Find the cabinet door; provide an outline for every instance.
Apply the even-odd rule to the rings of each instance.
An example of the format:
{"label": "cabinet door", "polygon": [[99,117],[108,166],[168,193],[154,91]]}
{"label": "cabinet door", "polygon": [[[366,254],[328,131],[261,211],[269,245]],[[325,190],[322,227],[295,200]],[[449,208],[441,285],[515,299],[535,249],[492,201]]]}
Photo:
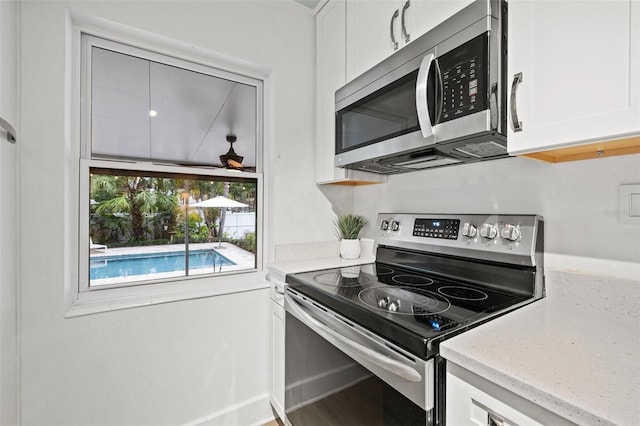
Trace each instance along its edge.
{"label": "cabinet door", "polygon": [[270,305],[271,337],[270,341],[271,369],[271,396],[270,400],[273,407],[282,420],[284,417],[285,379],[285,312],[282,306],[271,300]]}
{"label": "cabinet door", "polygon": [[454,375],[446,373],[446,415],[447,423],[455,425],[492,424],[501,424],[505,426],[542,426],[540,423],[516,410],[503,402],[496,399]]}
{"label": "cabinet door", "polygon": [[[632,136],[640,131],[640,70],[639,66],[640,46],[639,20],[640,2],[631,0],[609,1],[534,1],[514,0],[509,3],[509,35],[508,80],[509,88],[518,87],[509,100],[509,120],[508,147],[510,153],[519,154]],[[514,76],[520,72],[522,76],[521,82],[513,84]],[[521,122],[522,131],[514,131],[514,123]]]}
{"label": "cabinet door", "polygon": [[[399,0],[348,0],[347,5],[347,24],[346,28],[347,46],[347,80],[351,80],[363,73],[390,55],[394,52],[391,36],[392,28],[394,38],[401,47],[400,15],[402,11],[403,2]],[[397,10],[398,16],[393,18]]]}
{"label": "cabinet door", "polygon": [[328,3],[319,13],[316,17],[317,42],[317,71],[316,75],[317,93],[317,105],[316,178],[318,182],[330,181],[334,179],[335,132],[335,91],[346,83],[346,69],[345,54],[346,50],[345,5],[345,0],[336,0]]}
{"label": "cabinet door", "polygon": [[409,4],[405,13],[405,25],[409,34],[409,43],[427,32],[473,2],[473,0],[407,0],[404,5]]}
{"label": "cabinet door", "polygon": [[472,2],[474,0],[347,0],[347,79],[351,80],[377,64],[395,52],[391,34],[397,43],[397,49],[401,48],[433,28]]}

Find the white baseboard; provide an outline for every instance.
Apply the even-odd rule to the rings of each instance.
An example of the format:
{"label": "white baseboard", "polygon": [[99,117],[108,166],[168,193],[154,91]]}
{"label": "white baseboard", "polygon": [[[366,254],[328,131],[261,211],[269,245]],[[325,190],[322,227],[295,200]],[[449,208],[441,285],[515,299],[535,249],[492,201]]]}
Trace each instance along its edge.
{"label": "white baseboard", "polygon": [[250,399],[194,420],[185,424],[184,426],[259,426],[269,422],[275,418],[271,409],[268,392],[256,396]]}

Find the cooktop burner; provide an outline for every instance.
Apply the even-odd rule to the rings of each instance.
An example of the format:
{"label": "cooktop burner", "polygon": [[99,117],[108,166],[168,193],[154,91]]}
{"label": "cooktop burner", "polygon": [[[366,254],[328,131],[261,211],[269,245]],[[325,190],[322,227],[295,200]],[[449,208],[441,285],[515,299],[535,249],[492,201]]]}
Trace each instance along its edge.
{"label": "cooktop burner", "polygon": [[372,277],[366,275],[360,274],[359,267],[354,273],[353,268],[344,268],[339,270],[335,270],[318,274],[313,277],[313,281],[319,284],[332,287],[359,287],[372,283]]}
{"label": "cooktop burner", "polygon": [[429,278],[417,275],[400,274],[392,276],[392,280],[396,283],[403,285],[407,285],[424,286],[428,285],[433,284],[433,280]]}
{"label": "cooktop burner", "polygon": [[464,287],[460,286],[443,286],[438,289],[438,292],[443,295],[456,299],[474,301],[478,301],[487,299],[488,295],[483,291],[471,288]]}
{"label": "cooktop burner", "polygon": [[376,272],[378,276],[382,275],[386,275],[393,274],[394,270],[392,268],[378,265],[376,268]]}
{"label": "cooktop burner", "polygon": [[369,287],[359,292],[358,296],[359,300],[370,307],[395,314],[412,315],[425,315],[442,313],[450,308],[451,304],[447,298],[432,292],[406,287]]}

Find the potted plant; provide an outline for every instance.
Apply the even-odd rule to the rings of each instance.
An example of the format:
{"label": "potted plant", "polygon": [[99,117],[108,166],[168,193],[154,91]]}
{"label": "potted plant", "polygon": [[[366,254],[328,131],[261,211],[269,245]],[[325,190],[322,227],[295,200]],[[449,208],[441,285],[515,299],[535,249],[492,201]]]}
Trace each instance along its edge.
{"label": "potted plant", "polygon": [[360,255],[360,245],[359,234],[363,228],[367,224],[367,220],[362,216],[353,214],[346,214],[338,217],[335,223],[338,238],[341,240],[340,251],[341,257],[347,259],[357,259]]}

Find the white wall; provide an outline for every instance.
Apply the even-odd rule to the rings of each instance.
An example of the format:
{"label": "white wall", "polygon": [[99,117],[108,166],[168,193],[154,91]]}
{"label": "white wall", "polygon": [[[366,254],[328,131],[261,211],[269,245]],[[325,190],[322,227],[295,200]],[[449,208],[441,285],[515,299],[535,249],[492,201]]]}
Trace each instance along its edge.
{"label": "white wall", "polygon": [[0,201],[0,265],[0,424],[14,424],[17,418],[17,343],[18,339],[17,332],[17,244],[15,203],[16,199],[15,183],[16,169],[16,146],[8,142],[6,138],[6,132],[0,130]]}
{"label": "white wall", "polygon": [[[541,214],[545,221],[545,251],[554,254],[640,263],[640,225],[621,224],[618,219],[618,188],[620,184],[640,183],[640,154],[557,164],[549,164],[523,158],[512,158],[391,176],[387,185],[359,187],[354,190],[354,209],[375,223],[377,212],[474,213],[502,213]],[[365,232],[371,232],[370,226]]]}
{"label": "white wall", "polygon": [[15,205],[16,197],[15,185],[16,167],[16,146],[7,141],[5,131],[0,130],[0,276],[0,424],[15,424],[17,417],[17,315],[17,245]]}
{"label": "white wall", "polygon": [[[65,192],[65,126],[69,124],[65,111],[65,8],[111,20],[273,69],[273,95],[267,109],[271,145],[265,148],[270,174],[266,177],[269,250],[272,254],[274,244],[327,239],[326,231],[318,231],[310,224],[326,221],[331,207],[313,184],[313,139],[314,36],[313,17],[307,8],[289,1],[89,1],[85,2],[21,1],[21,138],[19,146],[20,289],[21,353],[21,414],[23,425],[68,424],[180,424],[203,421],[226,424],[250,424],[268,417],[268,290],[263,290],[64,319],[65,234],[64,200],[76,196]],[[240,418],[234,409],[244,404],[246,417]],[[230,414],[214,417],[217,412],[229,410]],[[304,206],[304,214],[292,214]]]}
{"label": "white wall", "polygon": [[[17,150],[15,144],[8,142],[8,133],[0,127],[0,424],[9,425],[17,423],[17,386],[18,370],[17,345],[18,341],[17,330],[17,273],[16,192],[16,166]],[[17,9],[15,1],[1,1],[0,6],[0,108],[0,117],[17,127],[17,92],[16,88],[17,74]]]}

